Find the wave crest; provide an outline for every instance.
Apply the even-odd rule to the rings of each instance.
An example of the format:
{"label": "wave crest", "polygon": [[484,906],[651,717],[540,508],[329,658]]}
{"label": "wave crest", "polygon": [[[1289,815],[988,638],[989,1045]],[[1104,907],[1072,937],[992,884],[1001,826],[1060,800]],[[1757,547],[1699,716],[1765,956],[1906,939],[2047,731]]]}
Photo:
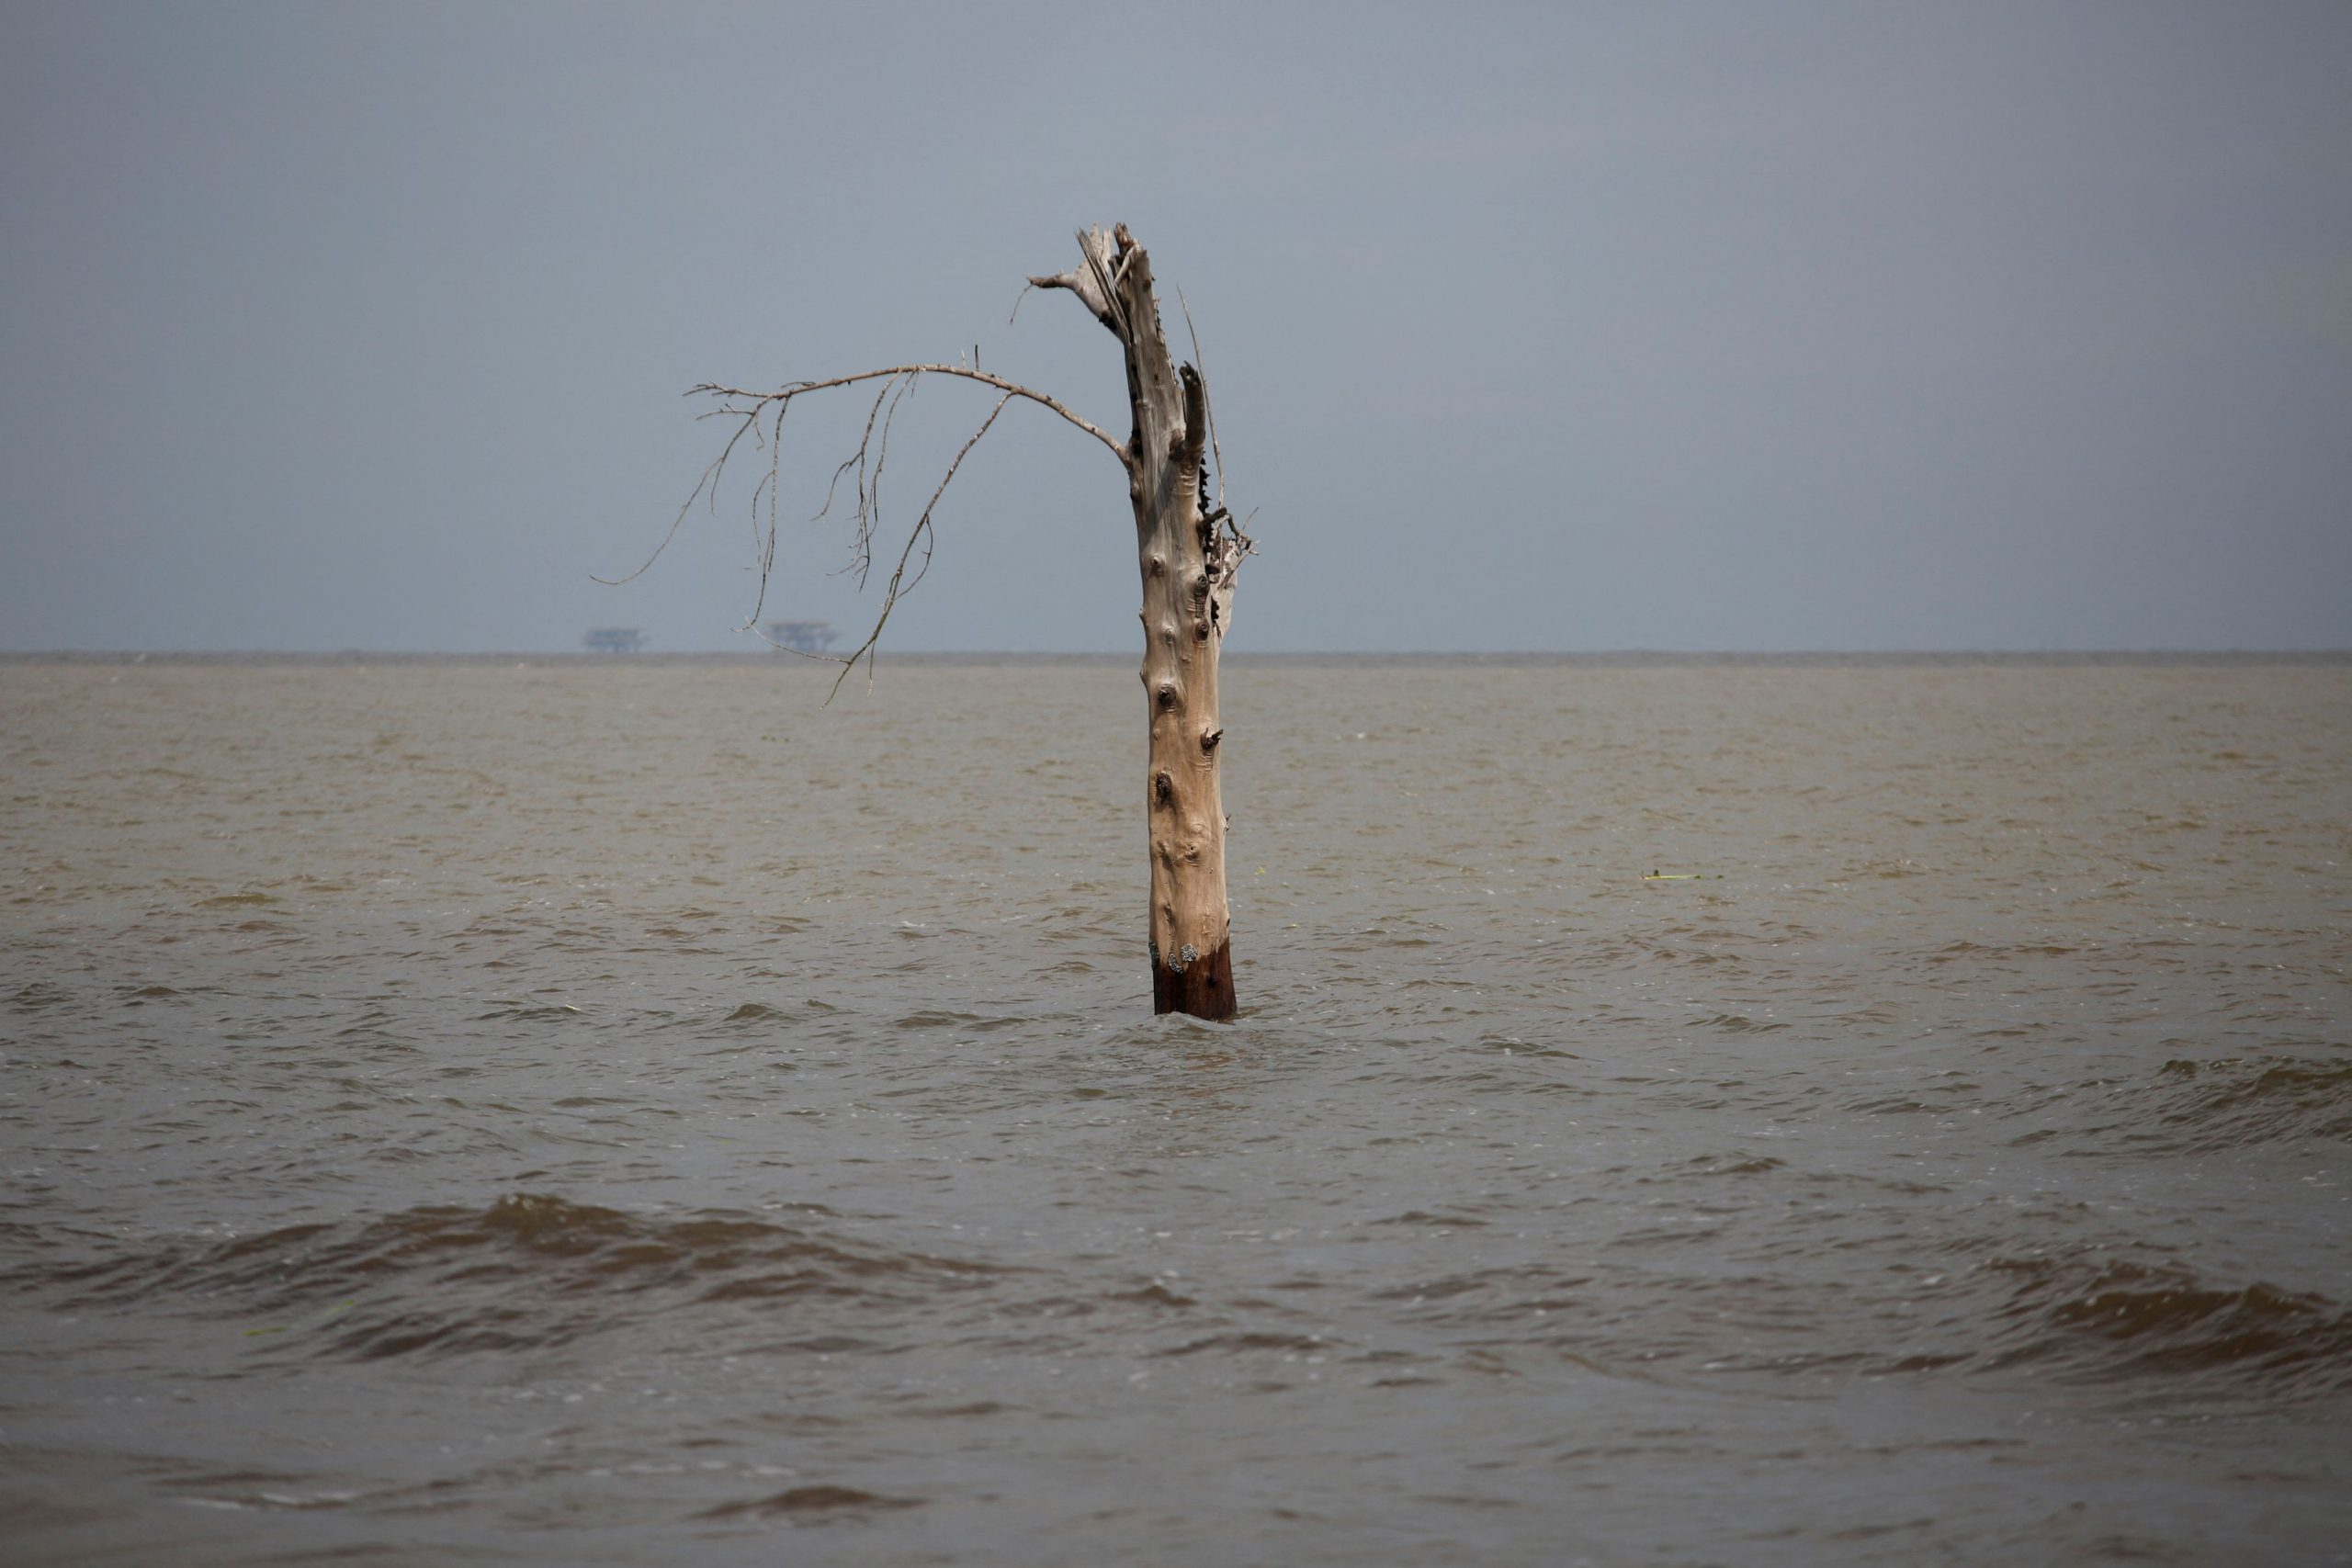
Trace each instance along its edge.
{"label": "wave crest", "polygon": [[764,1304],[800,1299],[854,1308],[870,1334],[876,1309],[932,1300],[944,1292],[983,1288],[1010,1270],[997,1265],[888,1248],[824,1229],[824,1211],[800,1224],[732,1211],[703,1211],[681,1216],[645,1215],[524,1191],[480,1207],[430,1205],[373,1219],[297,1225],[218,1243],[153,1242],[79,1263],[20,1271],[7,1281],[21,1290],[60,1292],[67,1308],[176,1306],[203,1316],[265,1319],[243,1332],[302,1353],[356,1358],[551,1347],[682,1305],[754,1298]]}

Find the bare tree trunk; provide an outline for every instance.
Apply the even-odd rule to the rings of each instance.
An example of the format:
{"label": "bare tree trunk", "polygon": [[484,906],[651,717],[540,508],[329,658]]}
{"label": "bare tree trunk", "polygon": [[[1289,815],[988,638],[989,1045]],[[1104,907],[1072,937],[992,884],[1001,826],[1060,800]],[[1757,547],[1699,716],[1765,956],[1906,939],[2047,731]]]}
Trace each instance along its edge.
{"label": "bare tree trunk", "polygon": [[1204,449],[1208,429],[1205,386],[1195,366],[1173,367],[1161,327],[1148,255],[1121,224],[1108,236],[1097,228],[1080,235],[1085,268],[1032,283],[1075,291],[1124,344],[1134,430],[1121,455],[1127,469],[1142,578],[1145,649],[1141,674],[1147,695],[1149,741],[1146,789],[1150,859],[1149,947],[1156,1010],[1221,1020],[1235,1013],[1219,773],[1218,665],[1242,544],[1204,503]]}

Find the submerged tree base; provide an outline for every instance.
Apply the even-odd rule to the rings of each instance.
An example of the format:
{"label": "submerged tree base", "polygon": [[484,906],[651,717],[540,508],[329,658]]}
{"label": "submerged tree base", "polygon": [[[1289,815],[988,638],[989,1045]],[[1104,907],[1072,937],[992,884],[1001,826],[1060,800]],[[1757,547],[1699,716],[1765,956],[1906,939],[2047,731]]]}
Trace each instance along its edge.
{"label": "submerged tree base", "polygon": [[1182,1012],[1206,1019],[1222,1020],[1234,1016],[1237,1004],[1231,971],[1229,944],[1223,944],[1206,955],[1198,955],[1188,946],[1173,956],[1164,956],[1154,947],[1152,954],[1155,1013]]}

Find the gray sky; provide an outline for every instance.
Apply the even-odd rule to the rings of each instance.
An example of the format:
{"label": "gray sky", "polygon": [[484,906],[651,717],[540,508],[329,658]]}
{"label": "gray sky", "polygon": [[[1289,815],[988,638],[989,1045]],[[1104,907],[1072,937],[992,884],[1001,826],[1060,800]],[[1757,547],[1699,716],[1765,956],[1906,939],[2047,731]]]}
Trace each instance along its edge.
{"label": "gray sky", "polygon": [[[704,378],[759,385],[969,351],[1125,434],[1117,344],[1065,295],[1032,295],[1007,326],[1022,276],[1070,265],[1078,224],[1127,220],[1199,326],[1238,511],[1259,509],[1230,648],[1243,649],[2346,648],[2352,627],[2352,6],[2232,4],[1429,6],[15,4],[0,11],[0,638],[6,649],[558,649],[596,623],[641,626],[663,649],[752,648],[746,477],[642,580],[606,589],[658,541],[718,434],[678,394]],[[885,648],[1124,649],[1136,643],[1136,567],[1123,482],[1106,453],[1038,410],[1010,411],[941,512],[939,558]],[[786,535],[769,613],[858,621],[839,527],[807,527],[858,406],[787,425]],[[917,391],[892,460],[902,522],[988,405],[978,388],[933,380]]]}

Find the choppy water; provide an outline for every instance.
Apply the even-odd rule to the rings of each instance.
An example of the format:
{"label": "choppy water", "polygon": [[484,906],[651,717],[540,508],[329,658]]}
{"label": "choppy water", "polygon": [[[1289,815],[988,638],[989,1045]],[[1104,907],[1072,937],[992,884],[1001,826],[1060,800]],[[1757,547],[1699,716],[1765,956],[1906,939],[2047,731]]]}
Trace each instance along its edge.
{"label": "choppy water", "polygon": [[0,1536],[11,1562],[2323,1562],[2352,1561],[2352,664],[2304,663],[1250,662],[1227,676],[1238,1023],[1151,1019],[1143,962],[1142,706],[1129,661],[885,665],[878,687],[820,710],[820,671],[768,663],[1,664]]}

